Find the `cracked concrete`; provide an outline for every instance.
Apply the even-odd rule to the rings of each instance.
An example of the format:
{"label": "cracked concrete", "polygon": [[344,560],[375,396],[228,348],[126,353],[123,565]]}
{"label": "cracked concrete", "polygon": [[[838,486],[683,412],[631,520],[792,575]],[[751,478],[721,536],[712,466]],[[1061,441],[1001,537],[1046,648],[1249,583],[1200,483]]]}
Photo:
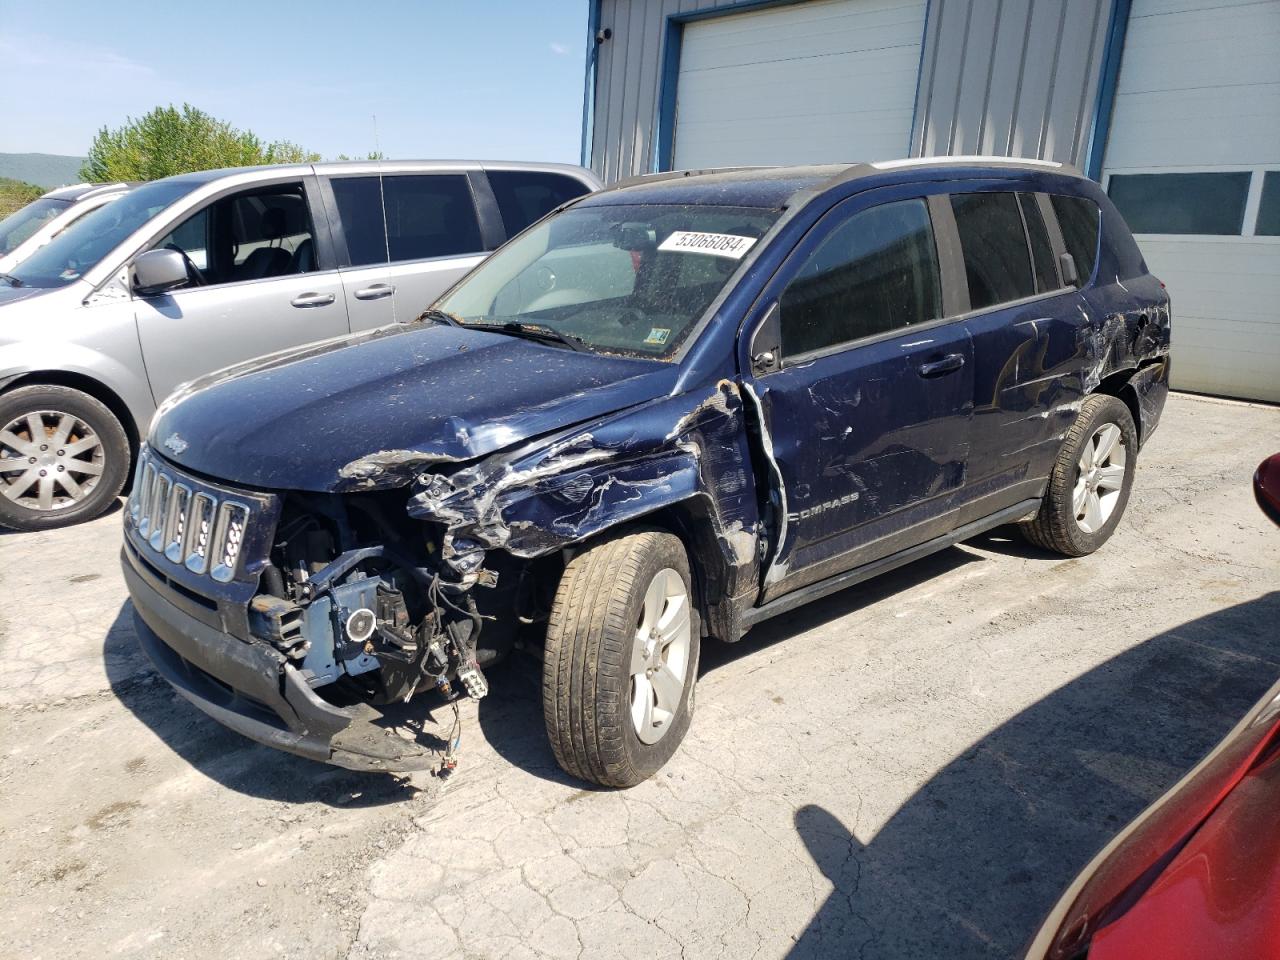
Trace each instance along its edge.
{"label": "cracked concrete", "polygon": [[371,777],[319,766],[253,745],[204,718],[157,681],[136,649],[116,563],[120,516],[41,535],[0,535],[0,915],[0,956],[43,958],[262,956],[386,960],[402,957],[532,958],[1013,957],[1063,886],[1112,834],[1194,763],[1280,673],[1280,535],[1258,514],[1247,487],[1254,465],[1280,443],[1280,409],[1172,395],[1162,427],[1140,459],[1135,494],[1115,539],[1096,556],[1072,561],[1044,556],[997,532],[757,628],[739,646],[706,648],[694,724],[686,744],[662,774],[626,793],[588,789],[558,772],[541,728],[538,665],[521,657],[493,672],[490,699],[465,706],[462,764],[452,779]]}

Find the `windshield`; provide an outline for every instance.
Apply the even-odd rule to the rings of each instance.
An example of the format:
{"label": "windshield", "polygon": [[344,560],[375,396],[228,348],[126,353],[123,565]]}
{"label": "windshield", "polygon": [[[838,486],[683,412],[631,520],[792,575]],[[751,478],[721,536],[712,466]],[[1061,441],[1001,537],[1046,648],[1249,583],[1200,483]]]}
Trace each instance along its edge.
{"label": "windshield", "polygon": [[64,212],[70,205],[69,201],[50,198],[39,198],[0,221],[0,255],[7,254],[14,250],[60,213]]}
{"label": "windshield", "polygon": [[83,217],[26,260],[11,270],[10,274],[24,285],[43,288],[64,286],[74,281],[94,266],[114,248],[172,202],[190,192],[201,184],[197,181],[178,182],[159,181],[143,185]]}
{"label": "windshield", "polygon": [[603,205],[572,208],[527,230],[475,270],[435,306],[466,324],[533,324],[547,327],[603,352],[655,358],[669,358],[694,327],[753,245],[776,221],[779,211],[707,205]]}

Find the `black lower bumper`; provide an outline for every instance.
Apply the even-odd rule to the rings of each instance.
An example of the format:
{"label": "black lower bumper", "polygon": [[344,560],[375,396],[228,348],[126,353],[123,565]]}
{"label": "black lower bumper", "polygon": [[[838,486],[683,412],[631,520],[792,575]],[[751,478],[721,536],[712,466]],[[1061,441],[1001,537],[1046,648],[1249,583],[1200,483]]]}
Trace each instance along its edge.
{"label": "black lower bumper", "polygon": [[338,708],[319,697],[285,658],[266,643],[241,641],[187,614],[165,598],[155,575],[136,559],[129,544],[122,550],[122,567],[135,610],[134,623],[141,646],[161,676],[192,704],[223,725],[259,743],[294,754],[354,770],[387,771],[427,769],[438,761],[438,755],[398,736],[373,722],[379,715],[371,708]]}

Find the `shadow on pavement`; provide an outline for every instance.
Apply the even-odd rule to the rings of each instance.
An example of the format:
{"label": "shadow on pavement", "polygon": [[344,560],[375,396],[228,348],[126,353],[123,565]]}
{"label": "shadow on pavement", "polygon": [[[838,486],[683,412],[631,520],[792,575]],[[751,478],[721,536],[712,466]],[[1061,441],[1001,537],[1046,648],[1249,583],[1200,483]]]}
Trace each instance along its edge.
{"label": "shadow on pavement", "polygon": [[320,802],[344,808],[370,807],[412,798],[416,790],[404,779],[393,775],[349,771],[294,756],[255,743],[221,726],[186,701],[155,674],[140,668],[147,660],[136,644],[132,604],[126,601],[117,613],[104,644],[104,659],[111,688],[116,697],[167,746],[206,776],[232,790],[255,797],[289,803]]}
{"label": "shadow on pavement", "polygon": [[864,846],[827,810],[810,804],[795,812],[794,825],[815,862],[835,888],[796,943],[789,957],[984,958],[1017,956],[1067,884],[1117,831],[1175,782],[1220,740],[1280,674],[1275,624],[1280,621],[1280,591],[1228,608],[1155,636],[1061,687],[975,743],[918,790]]}

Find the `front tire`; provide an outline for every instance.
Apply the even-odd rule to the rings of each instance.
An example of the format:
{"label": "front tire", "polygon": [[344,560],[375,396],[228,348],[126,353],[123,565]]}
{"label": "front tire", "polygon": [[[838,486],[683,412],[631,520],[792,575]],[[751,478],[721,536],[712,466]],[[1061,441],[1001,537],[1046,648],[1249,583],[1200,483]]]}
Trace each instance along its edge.
{"label": "front tire", "polygon": [[1093,553],[1111,537],[1124,511],[1131,491],[1138,449],[1136,430],[1129,409],[1121,400],[1108,395],[1094,394],[1085,399],[1074,423],[1066,435],[1036,518],[1019,525],[1023,535],[1034,545],[1072,558]]}
{"label": "front tire", "polygon": [[557,761],[567,774],[605,786],[629,788],[656,773],[672,756],[688,730],[692,714],[699,653],[699,624],[687,555],[679,538],[660,530],[641,530],[613,537],[585,549],[570,561],[561,579],[549,618],[543,674],[543,701],[546,729]]}
{"label": "front tire", "polygon": [[78,390],[54,385],[31,385],[0,396],[0,525],[23,531],[45,530],[70,525],[98,516],[119,495],[128,474],[131,456],[127,435],[117,418],[100,401]]}

